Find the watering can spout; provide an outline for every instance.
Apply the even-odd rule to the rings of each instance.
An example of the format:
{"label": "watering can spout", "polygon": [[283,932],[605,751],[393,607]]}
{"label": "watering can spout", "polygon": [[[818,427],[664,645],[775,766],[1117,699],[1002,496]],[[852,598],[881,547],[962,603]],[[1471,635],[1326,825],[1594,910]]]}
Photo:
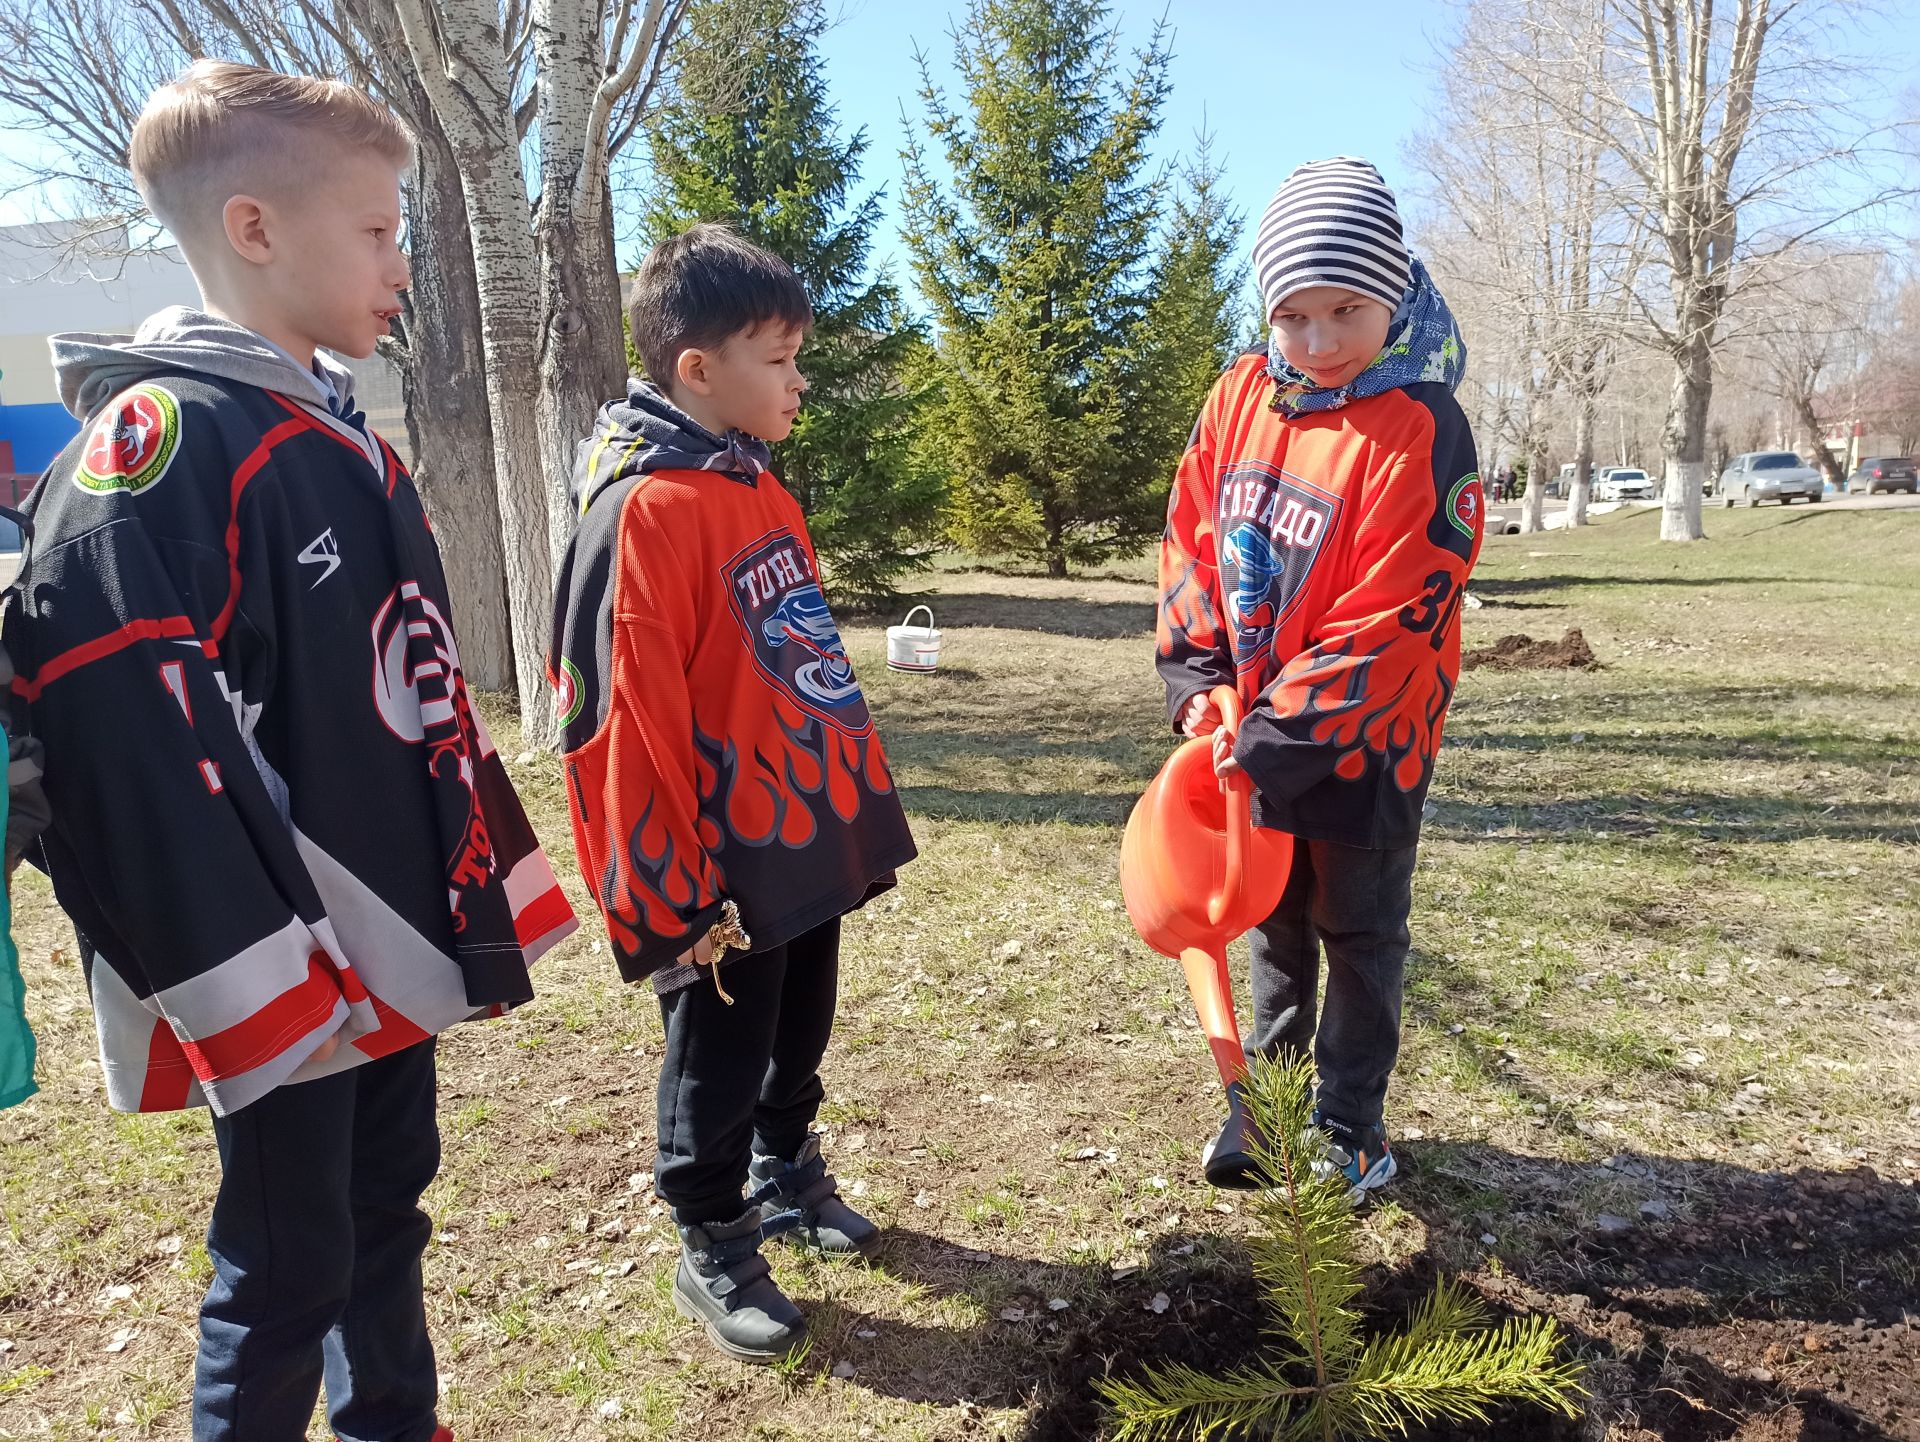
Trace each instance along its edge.
{"label": "watering can spout", "polygon": [[1183,952],[1180,960],[1196,1012],[1223,1083],[1231,1086],[1244,1081],[1246,1073],[1244,1051],[1233,1009],[1231,985],[1224,948],[1216,949],[1189,948]]}

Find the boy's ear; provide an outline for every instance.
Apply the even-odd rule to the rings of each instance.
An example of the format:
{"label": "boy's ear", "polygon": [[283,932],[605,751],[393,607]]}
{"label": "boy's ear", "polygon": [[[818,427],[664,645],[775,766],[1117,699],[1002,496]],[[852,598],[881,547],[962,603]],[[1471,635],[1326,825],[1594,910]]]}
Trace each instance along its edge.
{"label": "boy's ear", "polygon": [[272,247],[268,234],[268,214],[263,203],[248,195],[235,195],[227,200],[222,211],[224,233],[230,246],[242,259],[255,264],[266,264],[272,259]]}
{"label": "boy's ear", "polygon": [[676,361],[675,370],[679,383],[693,393],[704,397],[712,393],[713,383],[709,368],[710,358],[708,352],[698,348],[688,348],[681,351]]}

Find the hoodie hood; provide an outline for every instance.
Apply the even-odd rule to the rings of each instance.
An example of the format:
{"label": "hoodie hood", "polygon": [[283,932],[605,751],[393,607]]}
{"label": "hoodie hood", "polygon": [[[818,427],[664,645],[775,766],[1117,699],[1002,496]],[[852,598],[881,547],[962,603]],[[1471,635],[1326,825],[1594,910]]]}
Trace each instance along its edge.
{"label": "hoodie hood", "polygon": [[315,351],[315,371],[304,370],[288,353],[247,327],[189,307],[173,306],[155,313],[131,336],[108,333],[74,332],[51,336],[50,347],[61,399],[69,412],[84,423],[117,394],[148,376],[165,372],[190,371],[255,386],[347,415],[353,408],[353,376],[346,366],[325,351]]}
{"label": "hoodie hood", "polygon": [[1464,375],[1466,352],[1455,319],[1424,265],[1416,258],[1410,262],[1411,282],[1390,324],[1387,344],[1378,357],[1341,388],[1323,388],[1284,360],[1277,332],[1270,341],[1268,373],[1277,385],[1272,408],[1285,415],[1294,416],[1344,408],[1349,402],[1420,383],[1443,383],[1450,392],[1456,391]]}
{"label": "hoodie hood", "polygon": [[771,465],[771,450],[765,442],[735,429],[717,436],[679,408],[647,380],[629,378],[627,397],[609,402],[600,409],[593,435],[578,446],[570,495],[576,515],[584,515],[593,500],[617,479],[668,469],[712,470],[751,486]]}

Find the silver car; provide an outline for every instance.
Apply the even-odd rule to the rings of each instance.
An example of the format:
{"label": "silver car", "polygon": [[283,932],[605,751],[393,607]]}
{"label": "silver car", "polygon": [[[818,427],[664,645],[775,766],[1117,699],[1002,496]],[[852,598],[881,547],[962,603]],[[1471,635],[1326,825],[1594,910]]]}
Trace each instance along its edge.
{"label": "silver car", "polygon": [[1818,503],[1824,499],[1824,480],[1819,471],[1804,464],[1796,453],[1775,451],[1742,454],[1734,457],[1719,477],[1717,491],[1725,508],[1742,501],[1751,508],[1765,501],[1777,501],[1786,506],[1796,498]]}

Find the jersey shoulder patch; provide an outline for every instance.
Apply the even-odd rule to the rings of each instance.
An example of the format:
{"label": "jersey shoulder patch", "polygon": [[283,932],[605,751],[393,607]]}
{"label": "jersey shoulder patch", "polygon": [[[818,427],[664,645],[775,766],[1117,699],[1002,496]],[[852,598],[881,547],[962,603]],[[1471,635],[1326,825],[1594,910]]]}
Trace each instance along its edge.
{"label": "jersey shoulder patch", "polygon": [[86,493],[105,496],[117,493],[136,495],[152,489],[165,477],[180,448],[182,435],[182,409],[178,396],[165,386],[146,381],[116,396],[97,416],[90,427],[73,472],[74,485]]}

